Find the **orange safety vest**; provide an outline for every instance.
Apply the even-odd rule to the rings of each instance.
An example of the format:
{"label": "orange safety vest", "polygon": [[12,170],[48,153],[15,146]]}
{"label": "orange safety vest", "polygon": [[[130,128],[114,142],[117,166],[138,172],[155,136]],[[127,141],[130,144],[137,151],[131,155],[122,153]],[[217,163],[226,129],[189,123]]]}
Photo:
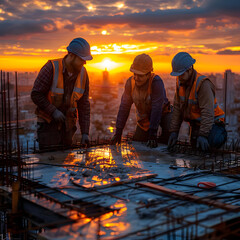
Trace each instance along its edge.
{"label": "orange safety vest", "polygon": [[[58,108],[62,105],[63,101],[64,90],[63,71],[63,63],[62,65],[63,58],[59,58],[61,59],[50,60],[53,66],[53,81],[50,90],[48,94],[48,98],[49,102],[55,106],[57,108]],[[66,129],[68,129],[72,127],[72,125],[76,124],[77,114],[77,101],[82,97],[85,90],[85,86],[86,82],[87,74],[85,67],[82,67],[82,68],[80,72],[77,77],[73,91],[71,97],[71,102],[70,109],[67,111],[66,116]],[[49,123],[52,121],[52,117],[44,112],[44,111],[38,108],[37,108],[36,112],[37,116],[45,120]]]}
{"label": "orange safety vest", "polygon": [[[151,100],[150,95],[152,91],[152,82],[156,74],[152,73],[150,78],[149,81],[148,89],[147,90],[146,95],[142,96],[145,98],[143,102],[141,103],[145,105],[145,112],[140,112],[137,106],[136,102],[134,102],[135,99],[134,96],[135,80],[133,79],[133,75],[130,79],[131,85],[132,90],[131,93],[133,100],[136,107],[136,111],[137,125],[145,131],[148,131],[149,129],[150,123],[149,114],[147,114],[151,112]],[[169,102],[163,106],[162,113],[163,114],[170,112],[170,104]]]}
{"label": "orange safety vest", "polygon": [[[196,72],[196,76],[192,87],[188,98],[188,105],[190,108],[190,120],[195,120],[200,122],[201,120],[201,111],[198,104],[198,92],[200,87],[202,83],[207,77]],[[214,99],[214,121],[220,121],[224,122],[225,120],[225,114],[223,110],[221,109],[217,103],[216,96]],[[177,90],[179,95],[180,101],[183,104],[185,101],[185,90],[184,86],[180,86],[179,76],[178,78],[177,76]]]}

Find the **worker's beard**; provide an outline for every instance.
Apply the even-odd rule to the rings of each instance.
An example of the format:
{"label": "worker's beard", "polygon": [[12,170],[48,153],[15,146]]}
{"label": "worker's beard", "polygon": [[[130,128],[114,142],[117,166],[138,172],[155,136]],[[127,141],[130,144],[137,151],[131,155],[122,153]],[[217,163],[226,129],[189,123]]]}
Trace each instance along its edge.
{"label": "worker's beard", "polygon": [[76,62],[75,58],[73,59],[72,59],[70,63],[72,68],[73,73],[76,74],[80,72],[82,68],[83,64],[79,65],[76,64]]}
{"label": "worker's beard", "polygon": [[147,80],[143,82],[137,81],[135,81],[135,83],[136,87],[141,88],[145,86],[149,81],[149,79],[147,79]]}
{"label": "worker's beard", "polygon": [[180,86],[187,86],[189,83],[191,79],[186,79],[188,80],[180,80]]}

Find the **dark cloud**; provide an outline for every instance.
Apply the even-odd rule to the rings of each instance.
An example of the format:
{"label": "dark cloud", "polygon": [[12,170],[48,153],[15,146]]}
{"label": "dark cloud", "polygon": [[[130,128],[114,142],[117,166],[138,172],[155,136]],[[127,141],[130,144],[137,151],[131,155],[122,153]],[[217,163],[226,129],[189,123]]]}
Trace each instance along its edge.
{"label": "dark cloud", "polygon": [[220,55],[240,55],[240,51],[233,51],[228,49],[226,50],[218,51],[217,54]]}
{"label": "dark cloud", "polygon": [[146,1],[132,0],[128,0],[124,2],[127,6],[131,8],[142,12],[145,9],[152,9],[152,10],[168,8],[178,9],[181,8],[181,9],[186,8],[193,8],[198,6],[200,4],[198,3],[203,1],[204,0],[199,0],[195,1],[191,0],[170,0],[172,1],[166,0],[160,0],[162,1],[156,0]]}
{"label": "dark cloud", "polygon": [[[216,50],[224,49],[230,46],[240,46],[240,0],[153,0],[149,1],[129,0],[80,0],[63,1],[57,0],[42,0],[40,8],[33,0],[0,0],[0,7],[2,10],[0,17],[6,20],[0,21],[0,33],[1,41],[7,36],[18,36],[35,33],[48,33],[48,37],[52,31],[53,36],[62,32],[71,34],[78,31],[82,34],[89,34],[90,30],[96,34],[100,34],[99,30],[108,25],[112,25],[110,29],[110,35],[104,37],[113,42],[113,35],[122,36],[127,29],[129,36],[124,36],[125,41],[132,39],[144,42],[153,41],[164,43],[168,42],[174,45],[190,47],[192,45],[203,45],[204,47]],[[167,30],[180,30],[177,34],[172,32]],[[93,5],[93,10],[89,11],[87,7]],[[117,6],[121,3],[125,4],[120,8]],[[46,35],[35,35],[45,38]],[[185,32],[185,30],[194,30],[190,32]],[[61,24],[56,26],[55,21]],[[58,26],[64,29],[57,29]],[[47,6],[47,11],[43,8]],[[70,3],[65,5],[61,3]],[[85,30],[89,28],[89,32]]]}
{"label": "dark cloud", "polygon": [[214,14],[221,14],[230,16],[234,16],[238,18],[240,18],[240,1],[238,0],[205,0],[205,1],[202,6],[203,9]]}
{"label": "dark cloud", "polygon": [[6,20],[0,22],[0,36],[22,35],[23,35],[31,33],[44,33],[56,31],[57,29],[54,22],[50,20],[42,20],[38,21],[28,20]]}
{"label": "dark cloud", "polygon": [[[106,14],[102,15],[97,14],[93,16],[86,16],[77,18],[76,23],[80,24],[84,24],[95,27],[97,26],[101,27],[105,26],[109,24],[115,24],[117,25],[126,24],[133,28],[136,27],[145,27],[165,29],[195,29],[196,25],[195,23],[197,19],[202,18],[208,18],[210,19],[221,16],[222,17],[231,17],[240,18],[240,1],[232,0],[227,1],[225,0],[207,0],[203,2],[199,1],[186,0],[178,1],[176,0],[171,3],[167,3],[170,5],[174,4],[183,8],[176,9],[154,10],[149,10],[153,8],[149,6],[153,6],[158,4],[158,8],[165,5],[163,4],[168,2],[162,0],[160,5],[159,1],[152,1],[148,3],[139,1],[126,1],[126,4],[131,7],[137,7],[137,9],[141,9],[143,10],[137,13],[126,13],[123,15],[110,15]],[[147,10],[143,11],[146,7],[150,8]],[[221,27],[221,21],[217,24]]]}
{"label": "dark cloud", "polygon": [[66,24],[68,25],[64,26],[64,28],[70,30],[71,31],[75,30],[75,26],[72,24]]}
{"label": "dark cloud", "polygon": [[[53,0],[44,1],[41,7],[37,6],[34,1],[29,1],[25,0],[19,1],[9,1],[3,0],[0,4],[0,8],[7,12],[3,15],[7,20],[14,19],[52,19],[53,21],[57,18],[63,20],[69,19],[72,20],[77,17],[84,16],[87,12],[87,7],[82,4],[78,1],[71,0],[71,5],[61,5],[59,1],[51,1]],[[46,9],[42,8],[44,7],[49,7]]]}
{"label": "dark cloud", "polygon": [[104,26],[110,24],[126,24],[133,28],[140,27],[146,27],[164,29],[192,29],[196,27],[196,21],[195,23],[196,18],[200,15],[199,9],[196,8],[191,11],[179,9],[173,10],[155,10],[157,11],[146,10],[145,12],[129,14],[122,15],[108,16],[87,16],[76,19],[76,23],[81,24],[91,25],[98,26]]}

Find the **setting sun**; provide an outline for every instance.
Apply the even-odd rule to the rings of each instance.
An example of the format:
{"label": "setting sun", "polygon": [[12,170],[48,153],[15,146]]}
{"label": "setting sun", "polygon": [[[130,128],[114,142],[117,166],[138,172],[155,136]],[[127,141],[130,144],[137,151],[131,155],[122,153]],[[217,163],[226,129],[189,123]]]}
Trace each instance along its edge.
{"label": "setting sun", "polygon": [[90,64],[88,64],[92,66],[91,67],[102,70],[106,70],[110,71],[115,69],[121,66],[121,63],[118,63],[113,61],[109,58],[104,58],[101,62]]}

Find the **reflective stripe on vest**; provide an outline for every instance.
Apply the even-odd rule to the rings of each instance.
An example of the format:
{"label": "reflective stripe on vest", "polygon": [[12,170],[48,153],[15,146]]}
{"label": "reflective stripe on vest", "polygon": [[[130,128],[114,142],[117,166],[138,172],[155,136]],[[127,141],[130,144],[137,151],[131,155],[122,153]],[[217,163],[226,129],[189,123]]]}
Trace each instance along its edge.
{"label": "reflective stripe on vest", "polygon": [[[51,61],[53,65],[53,82],[51,88],[51,92],[55,93],[64,94],[63,77],[62,71],[63,67],[62,64],[62,60],[61,58],[61,62],[59,58],[59,60],[53,60]],[[60,74],[59,75],[59,70],[61,70]],[[59,79],[60,77],[60,81]]]}
{"label": "reflective stripe on vest", "polygon": [[[201,121],[201,112],[198,105],[198,91],[200,87],[203,80],[204,78],[205,80],[206,76],[196,73],[196,76],[190,92],[188,100],[188,104],[190,107],[190,120],[194,120]],[[217,101],[215,96],[214,101],[214,121],[224,121],[225,115],[225,114],[222,109],[218,106]],[[177,79],[177,87],[179,94],[180,101],[185,102],[185,88],[182,86],[180,86],[180,82],[178,77]]]}
{"label": "reflective stripe on vest", "polygon": [[[53,82],[51,87],[50,94],[51,99],[49,99],[52,104],[55,105],[53,101],[54,101],[54,97],[60,98],[64,93],[64,89],[63,72],[63,67],[62,63],[63,59],[61,58],[62,59],[51,60],[53,67]],[[81,71],[80,72],[77,77],[73,90],[71,97],[71,105],[72,109],[77,107],[77,103],[76,103],[82,96],[85,90],[86,78],[87,75],[85,67],[82,67]]]}
{"label": "reflective stripe on vest", "polygon": [[[51,88],[51,92],[54,93],[60,94],[64,94],[63,71],[62,59],[58,59],[54,60],[51,60],[51,63],[52,61],[54,71],[53,75],[53,82]],[[86,71],[85,67],[82,67],[80,74],[77,77],[73,91],[81,95],[79,98],[82,96],[85,90],[86,78]]]}
{"label": "reflective stripe on vest", "polygon": [[[53,68],[53,81],[49,92],[47,97],[50,103],[57,107],[57,108],[61,106],[63,101],[64,88],[63,73],[63,65],[62,63],[63,59],[61,58],[62,59],[49,60],[52,64]],[[76,111],[77,107],[77,102],[82,96],[85,90],[85,87],[87,76],[86,68],[82,67],[81,71],[78,75],[75,84],[71,97],[71,104],[69,110],[68,108],[68,112],[72,112]],[[52,117],[44,112],[44,111],[37,108],[36,111],[37,116],[41,118],[46,120],[49,124],[52,120]],[[69,117],[67,116],[66,116],[66,120]],[[66,126],[67,124],[67,120],[66,121]]]}

